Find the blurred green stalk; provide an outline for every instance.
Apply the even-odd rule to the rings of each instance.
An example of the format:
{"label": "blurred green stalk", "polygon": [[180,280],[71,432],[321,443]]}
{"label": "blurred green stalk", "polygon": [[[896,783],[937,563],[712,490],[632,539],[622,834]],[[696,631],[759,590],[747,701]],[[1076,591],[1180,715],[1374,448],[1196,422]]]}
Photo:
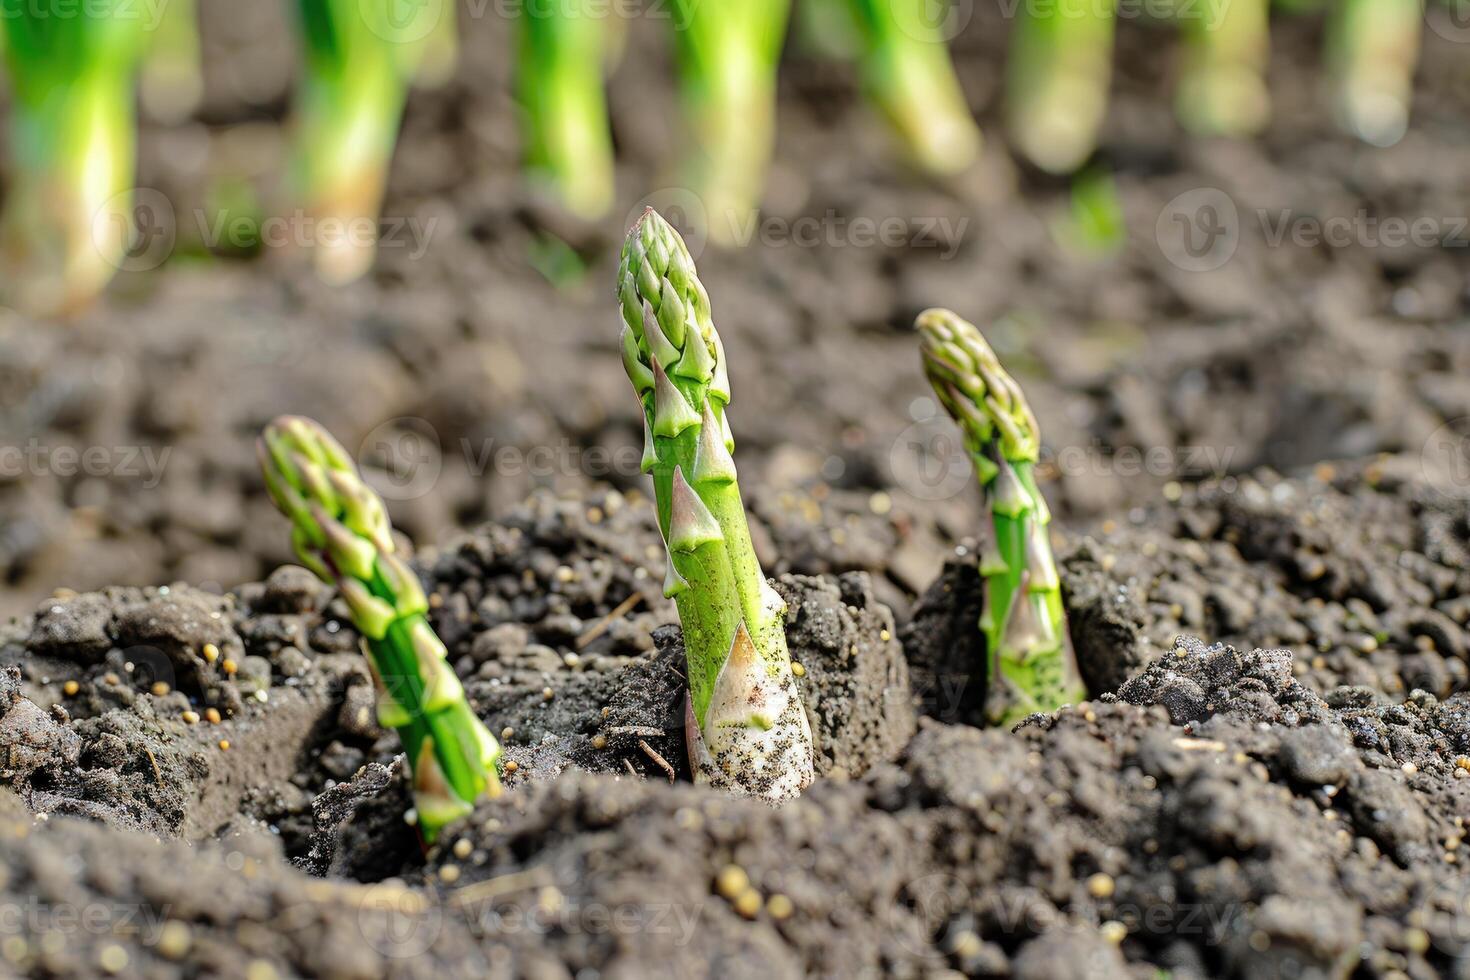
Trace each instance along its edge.
{"label": "blurred green stalk", "polygon": [[1036,166],[1050,173],[1063,174],[1077,169],[1095,149],[1098,132],[1107,110],[1115,19],[1113,0],[1022,0],[1017,9],[1008,74],[1007,111],[1013,139],[1020,152]]}
{"label": "blurred green stalk", "polygon": [[610,129],[603,84],[606,59],[604,28],[614,14],[602,0],[539,0],[523,5],[520,14],[517,90],[522,116],[527,168],[533,179],[545,184],[568,210],[586,219],[605,215],[614,198],[614,168]]}
{"label": "blurred green stalk", "polygon": [[862,40],[862,67],[868,96],[879,106],[899,134],[917,164],[928,172],[946,176],[963,171],[976,159],[981,141],[980,132],[973,120],[954,70],[942,31],[943,20],[933,15],[947,6],[936,6],[932,0],[850,0]]}
{"label": "blurred green stalk", "polygon": [[[344,283],[362,276],[371,266],[375,253],[377,221],[409,86],[421,64],[427,44],[442,19],[453,15],[453,7],[405,0],[297,0],[305,46],[305,70],[296,92],[289,178],[292,198],[322,233],[312,241],[317,272],[329,282]],[[327,235],[327,222],[340,223],[346,233]]]}
{"label": "blurred green stalk", "polygon": [[709,239],[721,245],[736,245],[754,221],[775,139],[777,67],[789,15],[790,0],[673,0],[677,18],[674,26],[681,73],[682,94],[689,125],[688,164],[692,190],[704,208]]}
{"label": "blurred green stalk", "polygon": [[9,132],[10,160],[4,215],[0,220],[0,255],[7,301],[29,312],[43,315],[72,313],[89,303],[122,265],[133,236],[132,194],[135,170],[136,120],[133,88],[146,27],[141,9],[125,0],[94,0],[75,8],[32,4],[7,5],[0,21],[11,88]]}
{"label": "blurred green stalk", "polygon": [[1270,118],[1270,97],[1264,77],[1270,51],[1268,0],[1202,0],[1181,10],[1179,16],[1185,39],[1185,55],[1177,103],[1178,116],[1187,128],[1199,135],[1245,136],[1260,131]]}
{"label": "blurred green stalk", "polygon": [[204,91],[198,23],[197,0],[163,0],[159,10],[159,19],[151,34],[142,64],[141,93],[144,106],[153,117],[168,122],[178,122],[188,118],[199,107]]}
{"label": "blurred green stalk", "polygon": [[1330,13],[1327,37],[1327,59],[1335,114],[1344,128],[1366,142],[1378,146],[1390,146],[1400,141],[1407,129],[1423,19],[1423,0],[1339,0]]}

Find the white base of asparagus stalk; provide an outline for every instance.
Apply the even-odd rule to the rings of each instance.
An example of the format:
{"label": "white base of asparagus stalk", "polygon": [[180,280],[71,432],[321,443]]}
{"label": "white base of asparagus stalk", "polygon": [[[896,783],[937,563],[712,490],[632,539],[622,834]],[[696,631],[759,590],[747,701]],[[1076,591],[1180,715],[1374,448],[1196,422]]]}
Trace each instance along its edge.
{"label": "white base of asparagus stalk", "polygon": [[740,795],[756,797],[775,805],[798,796],[813,780],[813,743],[810,726],[789,667],[775,669],[758,653],[742,623],[736,634],[730,655],[717,677],[703,728],[698,724],[691,699],[686,698],[686,735],[690,765],[695,781]]}

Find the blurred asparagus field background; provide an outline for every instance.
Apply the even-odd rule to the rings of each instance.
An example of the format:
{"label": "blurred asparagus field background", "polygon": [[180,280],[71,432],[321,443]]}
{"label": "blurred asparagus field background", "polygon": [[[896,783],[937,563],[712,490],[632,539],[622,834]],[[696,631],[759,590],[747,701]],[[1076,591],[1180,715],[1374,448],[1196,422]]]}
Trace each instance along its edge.
{"label": "blurred asparagus field background", "polygon": [[[710,241],[733,246],[759,210],[777,130],[777,91],[783,51],[795,47],[833,63],[855,65],[867,100],[892,129],[892,166],[910,170],[915,181],[951,179],[974,166],[984,138],[1003,139],[1029,166],[1064,179],[1086,168],[1075,210],[1095,217],[1113,212],[1105,167],[1091,167],[1106,122],[1118,19],[1152,21],[1179,51],[1171,87],[1179,123],[1198,137],[1252,137],[1270,121],[1272,96],[1267,80],[1272,18],[1320,17],[1325,23],[1321,68],[1323,104],[1346,131],[1375,146],[1390,146],[1405,134],[1425,12],[1419,0],[1200,0],[999,0],[1010,34],[1002,91],[1005,130],[981,135],[977,100],[960,85],[947,46],[974,14],[976,0],[937,4],[930,0],[599,0],[295,0],[285,6],[299,37],[290,100],[272,108],[288,126],[277,183],[266,187],[244,166],[217,172],[208,191],[226,235],[198,244],[200,254],[254,254],[263,244],[260,226],[272,214],[301,214],[336,231],[312,236],[310,261],[329,283],[351,282],[371,268],[379,236],[378,218],[410,89],[444,85],[461,57],[512,58],[524,176],[573,221],[622,220],[624,207],[656,188],[617,185],[617,135],[610,125],[605,81],[619,66],[630,18],[657,20],[673,50],[675,70],[667,80],[683,111],[675,157],[665,162],[670,182],[688,195]],[[136,256],[149,209],[138,202],[136,95],[148,117],[163,126],[185,125],[204,104],[204,53],[197,0],[4,0],[3,49],[9,83],[0,301],[30,313],[67,315],[88,305],[118,269],[146,267]],[[513,50],[463,52],[458,41],[462,20],[486,15],[515,20]],[[1122,230],[1088,219],[1086,242],[1104,250]],[[542,260],[551,269],[576,265],[552,235]],[[1431,14],[1459,22],[1445,0],[1430,0]],[[209,26],[230,30],[228,11]]]}

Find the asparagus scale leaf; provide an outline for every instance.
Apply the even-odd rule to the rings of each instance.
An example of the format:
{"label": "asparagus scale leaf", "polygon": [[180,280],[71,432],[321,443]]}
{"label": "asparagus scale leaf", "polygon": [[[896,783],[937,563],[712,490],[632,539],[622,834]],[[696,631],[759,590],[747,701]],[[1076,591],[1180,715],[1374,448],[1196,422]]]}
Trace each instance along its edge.
{"label": "asparagus scale leaf", "polygon": [[923,367],[940,401],[957,424],[975,467],[992,519],[992,536],[980,553],[979,570],[985,586],[985,601],[980,626],[987,648],[986,716],[993,724],[1012,725],[1033,712],[1049,712],[1085,697],[1066,622],[1059,581],[1047,529],[1051,516],[1033,475],[1040,447],[1038,426],[1021,390],[1003,368],[977,328],[948,310],[931,309],[918,316]]}
{"label": "asparagus scale leaf", "polygon": [[797,796],[813,779],[812,733],[794,681],[784,630],[785,604],[767,581],[754,552],[731,452],[734,444],[725,412],[731,396],[722,344],[713,324],[709,299],[681,236],[650,208],[630,231],[622,251],[617,287],[623,322],[621,342],[624,366],[642,405],[645,422],[644,472],[652,472],[660,525],[669,555],[664,594],[675,599],[684,633],[689,689],[686,724],[691,767],[697,781],[776,802]]}
{"label": "asparagus scale leaf", "polygon": [[18,4],[4,11],[0,26],[11,89],[9,136],[11,169],[4,217],[0,224],[0,261],[6,281],[8,302],[39,314],[69,313],[88,304],[122,265],[133,238],[132,192],[135,172],[136,122],[133,91],[144,40],[144,17],[125,0],[99,0],[69,16],[46,4]]}
{"label": "asparagus scale leaf", "polygon": [[461,685],[447,659],[447,652],[426,618],[428,602],[416,575],[396,554],[384,502],[361,479],[350,457],[335,439],[313,420],[285,415],[268,425],[257,447],[268,493],[278,508],[292,521],[292,545],[300,561],[320,578],[338,588],[364,641],[365,654],[377,691],[377,721],[398,733],[413,773],[414,817],[425,843],[433,843],[442,828],[470,812],[479,797],[499,795],[500,787],[496,766],[501,747],[469,706]]}

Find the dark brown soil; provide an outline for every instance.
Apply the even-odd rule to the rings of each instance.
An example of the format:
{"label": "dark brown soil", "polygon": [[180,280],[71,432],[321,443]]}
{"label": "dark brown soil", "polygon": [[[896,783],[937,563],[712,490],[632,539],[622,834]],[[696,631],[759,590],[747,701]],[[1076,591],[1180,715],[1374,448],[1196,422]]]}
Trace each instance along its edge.
{"label": "dark brown soil", "polygon": [[[1470,216],[1470,67],[1460,46],[1428,33],[1412,132],[1397,149],[1370,152],[1334,133],[1318,102],[1320,21],[1283,18],[1275,35],[1275,122],[1255,143],[1187,141],[1170,118],[1171,35],[1135,20],[1121,24],[1118,89],[1102,156],[1116,176],[1131,238],[1112,258],[1080,255],[1052,233],[1068,189],[1015,165],[1004,149],[996,96],[1006,24],[983,3],[956,46],[965,85],[991,140],[976,172],[939,186],[904,173],[848,72],[794,43],[788,53],[766,241],[699,258],[732,363],[737,453],[758,554],[789,605],[788,638],[820,751],[816,785],[779,811],[691,785],[682,747],[682,639],[660,587],[664,554],[637,466],[638,418],[612,349],[608,288],[623,215],[593,227],[570,223],[519,184],[503,19],[467,21],[467,60],[448,89],[415,96],[386,213],[439,222],[422,257],[388,248],[370,280],[340,292],[315,284],[299,255],[202,261],[195,216],[220,173],[272,186],[291,58],[278,5],[206,0],[208,104],[187,127],[148,126],[143,179],[174,201],[176,255],[158,271],[124,275],[100,308],[64,330],[0,311],[0,438],[46,461],[0,477],[0,759],[0,973],[43,977],[519,976],[1470,977],[1470,884],[1464,840],[1470,797],[1470,497],[1453,464],[1470,410],[1465,249],[1272,245],[1256,210],[1305,216]],[[395,737],[376,728],[369,680],[340,600],[289,561],[283,524],[263,497],[251,445],[258,428],[283,410],[319,417],[358,454],[411,539],[439,631],[476,710],[507,745],[507,788],[426,856],[402,818],[408,799]],[[1068,613],[1091,700],[1009,731],[979,730],[977,498],[915,365],[912,315],[938,303],[983,324],[1041,414]],[[672,99],[656,27],[638,20],[611,90],[624,191],[670,185]],[[1227,191],[1243,215],[1237,255],[1219,270],[1193,273],[1166,260],[1154,231],[1170,200],[1201,187]],[[892,217],[964,228],[935,247],[803,247],[778,233],[781,221]],[[554,238],[583,258],[586,273],[554,284],[539,270]],[[60,447],[107,449],[103,472],[62,472]]]}
{"label": "dark brown soil", "polygon": [[[1384,462],[1332,480],[1236,480],[1203,486],[1144,518],[1063,542],[1064,580],[1084,674],[1100,697],[1008,732],[972,728],[975,580],[967,556],[957,558],[900,630],[863,573],[780,579],[805,700],[822,746],[821,777],[804,798],[777,811],[690,785],[681,748],[681,649],[665,600],[625,603],[646,584],[655,526],[646,502],[613,494],[572,501],[542,496],[421,560],[440,629],[481,716],[508,734],[509,789],[423,857],[402,817],[407,794],[392,738],[373,727],[353,634],[329,593],[292,567],[222,600],[186,587],[84,594],[51,602],[4,645],[0,731],[12,801],[1,838],[7,898],[33,918],[0,952],[30,975],[89,976],[123,961],[142,975],[404,975],[725,973],[744,976],[968,973],[983,976],[1328,976],[1451,975],[1469,947],[1470,882],[1459,861],[1470,797],[1470,714],[1464,668],[1465,512]],[[162,697],[148,692],[147,654],[188,678]],[[1216,581],[1241,593],[1237,620],[1224,620]],[[1181,626],[1243,645],[1170,638]],[[80,931],[69,922],[88,908],[101,927]],[[1269,628],[1282,648],[1245,645]],[[220,723],[182,717],[218,705]],[[262,667],[221,674],[226,657]],[[1420,674],[1441,678],[1435,688],[1406,689]]]}

